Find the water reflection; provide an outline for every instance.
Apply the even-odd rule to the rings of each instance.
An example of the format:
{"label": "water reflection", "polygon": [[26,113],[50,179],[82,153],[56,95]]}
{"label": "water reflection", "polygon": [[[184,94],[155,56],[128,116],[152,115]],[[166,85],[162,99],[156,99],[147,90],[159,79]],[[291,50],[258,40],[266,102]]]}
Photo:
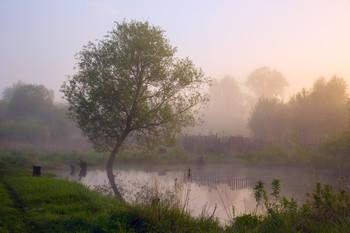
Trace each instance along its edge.
{"label": "water reflection", "polygon": [[[316,172],[310,169],[284,168],[275,168],[244,166],[222,165],[212,165],[204,167],[194,167],[189,169],[184,166],[164,166],[160,167],[146,166],[118,166],[115,171],[117,185],[126,200],[130,202],[141,202],[149,195],[163,196],[176,194],[179,199],[181,206],[187,205],[188,210],[196,217],[204,213],[209,216],[215,211],[215,216],[224,222],[233,218],[232,206],[234,206],[236,216],[241,214],[254,212],[256,208],[256,203],[254,199],[254,192],[253,188],[258,180],[264,181],[266,190],[269,195],[272,191],[270,185],[273,179],[277,178],[281,180],[282,195],[295,198],[300,202],[305,201],[305,192],[311,192],[317,181],[327,184],[331,184],[337,189],[339,182],[337,172],[324,170]],[[92,188],[105,193],[111,193],[105,169],[89,168],[85,176],[79,181]],[[61,176],[76,180],[80,179],[77,175],[69,176],[69,170],[65,173],[62,171]]]}

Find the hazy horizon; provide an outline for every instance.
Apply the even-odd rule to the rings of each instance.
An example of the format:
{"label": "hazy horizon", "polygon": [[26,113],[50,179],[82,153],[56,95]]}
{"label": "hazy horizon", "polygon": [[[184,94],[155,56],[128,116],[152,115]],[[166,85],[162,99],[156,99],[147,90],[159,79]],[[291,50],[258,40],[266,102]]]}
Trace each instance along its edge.
{"label": "hazy horizon", "polygon": [[74,74],[75,54],[80,51],[87,42],[101,39],[113,27],[114,21],[129,20],[147,20],[152,24],[163,29],[171,44],[178,48],[177,57],[188,57],[209,76],[215,79],[221,79],[228,75],[235,78],[241,86],[251,72],[260,67],[267,66],[282,73],[290,84],[285,90],[285,98],[305,87],[310,88],[314,80],[322,76],[328,79],[335,74],[345,79],[350,83],[350,15],[350,0],[324,1],[311,0],[307,1],[221,1],[217,2],[205,1],[178,1],[174,2],[152,1],[138,1],[128,2],[103,0],[79,1],[0,1],[0,28],[2,35],[0,39],[0,74],[1,78],[0,91],[20,80],[27,83],[42,84],[55,91],[56,101],[63,95],[58,92],[67,75]]}

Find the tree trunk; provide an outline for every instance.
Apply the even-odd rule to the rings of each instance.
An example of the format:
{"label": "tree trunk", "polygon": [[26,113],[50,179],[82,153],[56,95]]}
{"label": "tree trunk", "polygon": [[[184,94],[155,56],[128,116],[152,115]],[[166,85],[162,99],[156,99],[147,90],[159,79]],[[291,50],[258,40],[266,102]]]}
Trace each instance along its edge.
{"label": "tree trunk", "polygon": [[107,162],[106,168],[107,174],[107,176],[109,180],[111,187],[117,199],[121,202],[123,202],[124,201],[122,196],[118,190],[118,189],[115,183],[115,177],[113,173],[113,165],[115,156],[118,151],[119,147],[120,147],[121,143],[118,143],[113,149],[111,153]]}

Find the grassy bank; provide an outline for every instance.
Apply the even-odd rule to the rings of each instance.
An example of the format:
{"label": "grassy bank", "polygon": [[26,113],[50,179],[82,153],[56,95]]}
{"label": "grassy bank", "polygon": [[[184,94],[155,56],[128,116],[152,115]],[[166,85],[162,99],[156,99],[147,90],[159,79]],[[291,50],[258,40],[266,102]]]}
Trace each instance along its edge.
{"label": "grassy bank", "polygon": [[[66,168],[71,164],[78,164],[80,158],[86,160],[89,165],[97,165],[106,163],[109,154],[105,153],[87,152],[79,152],[75,151],[69,152],[43,152],[31,150],[9,150],[5,151],[0,151],[0,161],[15,166],[30,167],[34,164],[39,164],[46,168]],[[171,151],[164,153],[145,151],[134,152],[130,151],[123,151],[125,152],[118,153],[116,157],[116,163],[127,163],[134,164],[132,163],[151,164],[185,164],[191,161],[196,161],[200,155],[195,154],[182,151]]]}
{"label": "grassy bank", "polygon": [[271,194],[266,193],[263,182],[258,182],[254,189],[257,202],[256,210],[264,210],[265,215],[257,215],[255,211],[235,218],[224,227],[209,213],[205,213],[199,218],[192,217],[179,206],[176,201],[172,202],[161,200],[156,204],[152,201],[135,204],[119,203],[111,197],[103,196],[96,192],[91,190],[79,183],[56,178],[51,175],[45,174],[39,178],[31,176],[31,171],[20,168],[11,168],[1,162],[0,167],[0,217],[0,232],[346,232],[350,227],[350,194],[347,190],[334,191],[331,186],[318,184],[314,190],[309,196],[306,204],[300,205],[294,200],[285,198],[280,196],[280,188],[278,179],[273,181]]}
{"label": "grassy bank", "polygon": [[45,175],[39,178],[31,177],[31,172],[17,169],[9,169],[1,168],[0,197],[0,216],[6,216],[0,220],[0,232],[209,232],[219,232],[223,230],[219,226],[218,222],[211,219],[199,218],[195,218],[175,207],[168,204],[147,205],[119,203],[114,199],[110,197],[101,195],[96,192],[91,190],[79,183],[58,179]]}

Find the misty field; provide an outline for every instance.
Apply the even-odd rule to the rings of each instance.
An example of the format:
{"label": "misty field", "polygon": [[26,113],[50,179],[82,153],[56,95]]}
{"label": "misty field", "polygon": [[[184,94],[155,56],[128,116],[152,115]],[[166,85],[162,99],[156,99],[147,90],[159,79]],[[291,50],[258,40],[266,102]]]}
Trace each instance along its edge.
{"label": "misty field", "polygon": [[[105,35],[82,46],[75,56],[74,74],[66,75],[59,88],[63,101],[57,102],[54,91],[44,85],[17,81],[3,89],[0,105],[0,216],[0,232],[345,232],[350,226],[350,185],[348,181],[350,165],[350,102],[347,80],[339,75],[311,77],[314,81],[305,86],[300,86],[287,96],[286,89],[298,78],[286,76],[279,70],[261,65],[263,60],[247,66],[252,70],[242,79],[227,75],[221,79],[207,75],[201,67],[179,50],[166,35],[166,31],[146,20],[125,19],[114,22],[112,28]],[[211,60],[215,64],[218,59],[207,55]],[[214,46],[205,46],[207,50]]]}

